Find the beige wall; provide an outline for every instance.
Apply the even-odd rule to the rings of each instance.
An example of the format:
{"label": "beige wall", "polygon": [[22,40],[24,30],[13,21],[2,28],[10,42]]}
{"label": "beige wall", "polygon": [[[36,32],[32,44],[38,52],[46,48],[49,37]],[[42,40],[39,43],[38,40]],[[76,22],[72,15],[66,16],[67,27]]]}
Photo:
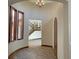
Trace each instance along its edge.
{"label": "beige wall", "polygon": [[42,40],[42,44],[45,45],[52,45],[54,48],[54,18],[57,17],[58,21],[58,59],[64,59],[65,55],[63,54],[65,53],[64,50],[65,52],[64,47],[64,41],[65,43],[64,38],[65,38],[64,34],[68,34],[69,33],[65,33],[64,27],[66,23],[67,24],[66,22],[64,25],[65,20],[64,22],[65,19],[63,18],[64,16],[64,12],[63,14],[64,10],[63,12],[64,8],[62,3],[54,2],[46,4],[44,7],[40,8],[33,3],[29,2],[24,1],[26,2],[17,3],[13,5],[16,9],[23,11],[24,13],[25,18],[24,19],[24,39],[22,40],[16,41],[9,44],[9,54],[10,54],[14,51],[22,47],[27,46],[28,46],[28,28],[29,22],[28,24],[30,18],[31,19],[38,19],[42,20],[42,38],[43,36]]}
{"label": "beige wall", "polygon": [[70,5],[70,0],[69,2],[65,2],[64,5],[64,59],[71,59],[71,33],[70,35],[71,31],[71,21],[70,16],[71,18],[70,11],[71,13],[70,8],[71,8]]}
{"label": "beige wall", "polygon": [[63,43],[64,39],[64,27],[63,20],[64,22],[63,15],[63,6],[61,6],[58,11],[57,14],[57,19],[58,23],[57,21],[58,25],[58,50],[57,48],[58,52],[58,59],[64,59],[64,56],[63,53],[64,55],[63,51],[64,53],[63,48],[64,41]]}
{"label": "beige wall", "polygon": [[[42,26],[42,45],[47,45],[52,46],[53,44],[53,38],[51,37],[53,37],[52,33],[53,29],[52,30],[53,26],[53,19],[47,21],[43,21]],[[44,23],[45,22],[47,23]]]}

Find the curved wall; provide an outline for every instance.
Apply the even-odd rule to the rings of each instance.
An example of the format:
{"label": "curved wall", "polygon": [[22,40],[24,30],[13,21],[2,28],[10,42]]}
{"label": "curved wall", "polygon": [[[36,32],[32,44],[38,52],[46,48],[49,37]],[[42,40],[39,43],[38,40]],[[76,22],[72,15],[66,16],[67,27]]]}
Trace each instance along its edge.
{"label": "curved wall", "polygon": [[54,2],[49,3],[44,6],[40,8],[33,3],[25,1],[21,2],[11,5],[14,7],[18,10],[25,12],[24,13],[24,39],[22,40],[16,41],[9,44],[9,55],[16,50],[23,47],[28,46],[28,28],[29,22],[28,24],[30,18],[31,19],[36,19],[34,20],[39,19],[43,20],[42,21],[42,28],[43,26],[42,31],[42,38],[43,36],[42,40],[42,44],[45,45],[52,45],[54,48],[54,25],[53,21],[54,23],[54,18],[57,17],[58,21],[58,59],[64,59],[64,48],[63,44],[64,40],[64,17],[63,19],[64,15],[63,11],[64,13],[63,9],[64,11],[63,4],[58,2],[52,1]]}

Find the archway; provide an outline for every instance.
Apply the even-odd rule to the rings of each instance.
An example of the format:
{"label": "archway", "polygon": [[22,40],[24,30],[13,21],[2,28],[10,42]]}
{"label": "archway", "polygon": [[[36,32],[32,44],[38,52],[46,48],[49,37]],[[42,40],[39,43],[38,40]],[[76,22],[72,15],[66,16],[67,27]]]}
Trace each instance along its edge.
{"label": "archway", "polygon": [[57,59],[57,18],[55,16],[54,23],[54,53],[56,57],[56,59]]}
{"label": "archway", "polygon": [[[61,47],[58,48],[58,49],[60,52],[58,52],[58,56],[60,56],[58,58],[60,57],[60,59],[64,59],[61,57],[65,54],[63,54],[62,49],[60,49]],[[23,47],[23,46],[19,45],[19,41],[18,41],[18,44],[19,46],[15,47],[16,49],[13,50],[12,48],[11,52],[12,52],[17,49],[19,49],[19,46],[21,47]],[[11,4],[14,4],[15,2],[13,3],[13,1],[15,1],[15,0],[13,0],[12,1],[10,0],[9,2],[11,2]],[[20,2],[21,0],[16,0],[18,2],[19,1]],[[25,42],[24,40],[22,41],[24,45],[24,42]],[[60,46],[60,41],[58,45]],[[58,5],[54,3],[55,5]],[[12,46],[15,46],[15,45],[12,45]],[[27,45],[25,44],[25,45]],[[22,0],[23,1],[23,0]],[[58,2],[58,1],[57,1]],[[10,5],[10,4],[9,4]],[[51,14],[50,14],[51,15]],[[59,36],[59,35],[58,35]],[[25,38],[26,38],[26,37]],[[20,42],[21,43],[21,42]],[[27,42],[26,42],[27,43]],[[65,44],[64,44],[65,45]],[[10,45],[11,46],[11,45]],[[62,46],[62,45],[61,45]],[[11,49],[11,48],[10,49]]]}

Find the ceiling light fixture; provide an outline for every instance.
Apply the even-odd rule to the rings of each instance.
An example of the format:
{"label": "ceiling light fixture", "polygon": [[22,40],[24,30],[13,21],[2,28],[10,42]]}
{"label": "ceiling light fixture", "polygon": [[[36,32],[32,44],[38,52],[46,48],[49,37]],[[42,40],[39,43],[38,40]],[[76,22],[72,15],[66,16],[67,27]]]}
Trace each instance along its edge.
{"label": "ceiling light fixture", "polygon": [[40,7],[44,6],[45,2],[44,4],[44,0],[37,0],[36,3],[36,5]]}

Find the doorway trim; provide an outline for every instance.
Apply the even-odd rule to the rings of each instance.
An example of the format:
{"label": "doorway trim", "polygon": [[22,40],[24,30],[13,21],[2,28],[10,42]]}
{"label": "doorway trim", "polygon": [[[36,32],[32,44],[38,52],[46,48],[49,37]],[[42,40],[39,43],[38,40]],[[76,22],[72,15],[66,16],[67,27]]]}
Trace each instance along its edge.
{"label": "doorway trim", "polygon": [[54,54],[56,57],[56,59],[58,59],[57,55],[58,57],[57,52],[58,52],[57,49],[57,45],[58,47],[57,43],[58,39],[57,41],[57,36],[58,30],[57,32],[58,26],[57,21],[57,17],[55,17],[54,20]]}

